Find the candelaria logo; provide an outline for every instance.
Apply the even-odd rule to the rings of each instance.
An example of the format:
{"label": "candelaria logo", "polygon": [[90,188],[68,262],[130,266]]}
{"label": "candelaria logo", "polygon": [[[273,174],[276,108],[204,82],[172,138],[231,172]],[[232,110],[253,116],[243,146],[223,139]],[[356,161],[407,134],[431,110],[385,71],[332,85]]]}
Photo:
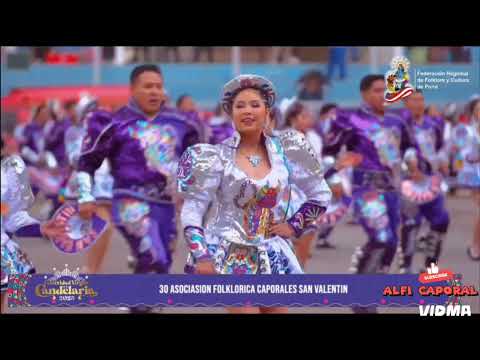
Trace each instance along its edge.
{"label": "candelaria logo", "polygon": [[95,303],[94,299],[98,294],[94,289],[88,286],[88,275],[82,277],[79,273],[79,268],[72,272],[68,267],[67,263],[64,270],[60,271],[53,267],[54,275],[49,277],[47,276],[44,277],[44,282],[36,286],[35,291],[35,295],[42,298],[50,298],[51,305],[57,305],[61,303],[84,302],[91,304]]}
{"label": "candelaria logo", "polygon": [[[466,286],[461,284],[462,274],[454,274],[449,270],[440,270],[436,264],[432,263],[430,267],[427,269],[427,273],[421,273],[419,276],[419,282],[424,284],[413,290],[411,286],[387,286],[383,292],[383,296],[413,296],[416,289],[420,295],[425,297],[430,296],[438,296],[445,295],[448,297],[445,305],[419,305],[419,312],[420,316],[471,316],[471,310],[470,305],[462,305],[461,298],[467,296],[479,296],[477,289],[473,286]],[[429,285],[430,283],[447,281],[447,285]]]}

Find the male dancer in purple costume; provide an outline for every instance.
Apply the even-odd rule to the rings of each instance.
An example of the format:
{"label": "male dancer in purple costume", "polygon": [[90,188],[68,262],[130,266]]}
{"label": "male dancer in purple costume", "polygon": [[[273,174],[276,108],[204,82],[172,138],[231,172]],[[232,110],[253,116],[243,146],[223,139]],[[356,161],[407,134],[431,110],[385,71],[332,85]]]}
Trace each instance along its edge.
{"label": "male dancer in purple costume", "polygon": [[[440,255],[443,239],[448,229],[449,223],[449,216],[444,203],[444,196],[441,194],[432,201],[416,206],[405,201],[402,205],[401,250],[400,273],[410,273],[415,249],[415,240],[414,236],[421,223],[423,216],[430,224],[430,231],[425,238],[425,268],[429,267],[432,262],[437,263]],[[425,110],[424,94],[418,90],[404,100],[406,108],[402,115],[411,128],[422,155],[429,163],[430,167],[434,172],[441,171],[444,175],[448,175],[448,158],[443,149],[443,126],[436,119],[424,114]],[[426,174],[431,176],[431,172],[425,173],[410,173],[410,178],[422,180]]]}
{"label": "male dancer in purple costume", "polygon": [[[357,274],[374,273],[384,273],[388,271],[395,254],[398,241],[397,231],[400,220],[400,205],[398,188],[403,154],[410,148],[418,149],[410,130],[399,116],[392,113],[385,112],[384,105],[384,97],[385,83],[383,75],[367,75],[361,81],[360,90],[364,102],[360,108],[353,110],[338,110],[336,119],[333,123],[323,151],[324,155],[336,155],[345,144],[352,157],[352,161],[342,161],[343,165],[347,164],[354,167],[353,178],[353,194],[354,204],[359,215],[360,223],[368,237],[367,243],[354,256],[354,270]],[[337,165],[326,173],[326,177],[340,169]],[[423,167],[429,165],[420,157],[419,165]]]}
{"label": "male dancer in purple costume", "polygon": [[163,108],[164,98],[163,77],[159,68],[154,65],[140,65],[133,70],[130,77],[132,97],[128,105],[117,111],[112,118],[89,118],[87,134],[83,141],[82,152],[78,160],[79,208],[82,217],[89,218],[95,210],[94,199],[91,193],[91,180],[95,170],[99,167],[105,158],[109,159],[114,180],[113,195],[113,217],[116,225],[128,242],[132,253],[136,258],[135,273],[168,273],[172,260],[170,249],[172,240],[176,237],[175,208],[172,187],[178,159],[185,149],[198,141],[198,133],[190,123],[190,119],[176,110]]}
{"label": "male dancer in purple costume", "polygon": [[[328,103],[323,105],[319,113],[319,118],[315,127],[316,132],[321,136],[323,142],[327,141],[326,139],[330,133],[331,125],[336,120],[336,113],[339,106],[334,103]],[[351,172],[354,170],[350,167],[348,167],[343,169],[341,176],[337,176],[330,181],[337,182],[341,179],[342,185],[338,183],[334,185],[335,190],[332,188],[334,198],[341,198],[344,205],[351,202],[350,190],[351,188]],[[317,247],[321,248],[325,247],[330,248],[325,236],[329,236],[331,229],[330,231],[324,232],[320,232],[317,238]],[[358,215],[354,210],[350,214],[348,222],[350,224],[359,224]]]}

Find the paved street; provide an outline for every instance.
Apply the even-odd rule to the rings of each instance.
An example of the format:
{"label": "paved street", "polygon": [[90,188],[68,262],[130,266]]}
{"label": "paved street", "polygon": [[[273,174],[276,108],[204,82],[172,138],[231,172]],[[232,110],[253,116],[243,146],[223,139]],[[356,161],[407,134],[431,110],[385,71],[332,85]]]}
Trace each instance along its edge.
{"label": "paved street", "polygon": [[[466,251],[467,244],[472,238],[474,215],[479,209],[474,209],[474,204],[468,192],[461,192],[455,197],[449,197],[447,203],[451,216],[451,225],[449,233],[444,244],[443,254],[440,260],[440,267],[448,268],[464,276],[464,284],[474,284],[478,288],[480,277],[480,263],[471,261],[467,256]],[[355,247],[364,243],[365,237],[359,226],[344,224],[335,229],[332,237],[337,246],[336,250],[313,250],[313,256],[305,269],[307,273],[326,274],[330,273],[334,274],[347,273]],[[26,238],[19,241],[22,246],[34,262],[39,273],[51,273],[53,267],[63,267],[66,263],[72,268],[81,267],[83,263],[83,256],[70,256],[64,255],[55,250],[46,240]],[[126,260],[128,252],[127,244],[120,234],[115,232],[112,244],[104,265],[103,273],[131,273]],[[73,308],[69,309],[39,308],[19,308],[17,309],[8,309],[7,313],[57,313],[61,312],[78,313],[128,313],[115,308]],[[171,308],[163,310],[159,309],[154,312],[171,313],[225,313],[224,308]],[[186,251],[183,241],[179,241],[174,258],[172,273],[179,274],[183,273],[183,268]],[[291,308],[290,313],[351,313],[350,308]],[[418,308],[402,308],[386,309],[379,309],[379,313],[418,313]],[[472,305],[472,313],[480,313],[480,297],[465,298],[464,303]],[[419,269],[422,265],[424,255],[418,254],[415,259],[415,269]],[[396,265],[393,265],[392,272],[396,271]],[[35,208],[31,214],[35,215]]]}

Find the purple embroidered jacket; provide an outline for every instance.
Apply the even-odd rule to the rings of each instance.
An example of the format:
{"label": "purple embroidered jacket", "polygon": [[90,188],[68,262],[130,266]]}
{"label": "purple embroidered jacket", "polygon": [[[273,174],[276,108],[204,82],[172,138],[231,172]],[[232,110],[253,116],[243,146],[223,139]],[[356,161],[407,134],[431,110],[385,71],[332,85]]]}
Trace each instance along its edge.
{"label": "purple embroidered jacket", "polygon": [[[363,159],[359,166],[354,169],[353,186],[361,186],[372,185],[378,188],[393,189],[400,171],[403,155],[411,147],[420,153],[411,129],[403,118],[392,112],[386,112],[383,118],[378,117],[366,104],[359,108],[354,110],[338,109],[336,119],[332,124],[323,148],[323,154],[335,156],[340,150],[342,146],[346,145],[348,151],[352,151],[363,155]],[[420,157],[420,169],[425,172],[429,171],[427,163]],[[328,177],[337,170],[332,167],[325,176]]]}
{"label": "purple embroidered jacket", "polygon": [[148,120],[132,100],[128,105],[112,115],[103,111],[94,112],[87,120],[87,134],[83,140],[82,149],[77,168],[80,198],[79,203],[90,201],[94,199],[91,193],[91,179],[96,169],[99,168],[105,158],[109,159],[111,167],[111,174],[114,179],[113,191],[114,195],[127,195],[141,198],[150,201],[171,201],[172,192],[170,188],[175,175],[178,159],[187,147],[197,142],[199,134],[190,123],[192,120],[175,109],[165,108],[152,120]]}
{"label": "purple embroidered jacket", "polygon": [[415,122],[410,111],[407,110],[403,112],[403,117],[411,127],[413,135],[422,153],[422,155],[429,163],[433,168],[437,167],[439,160],[447,161],[447,157],[443,150],[444,144],[443,130],[444,126],[443,119],[431,117],[427,115],[424,115],[421,122]]}

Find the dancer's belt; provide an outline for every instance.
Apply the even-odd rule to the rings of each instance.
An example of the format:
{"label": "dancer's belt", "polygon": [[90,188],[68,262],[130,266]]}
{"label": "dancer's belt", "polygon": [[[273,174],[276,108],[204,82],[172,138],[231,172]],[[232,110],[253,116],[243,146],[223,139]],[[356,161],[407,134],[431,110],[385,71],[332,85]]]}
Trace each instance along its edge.
{"label": "dancer's belt", "polygon": [[354,169],[353,176],[353,182],[354,186],[371,186],[377,189],[382,190],[386,190],[390,191],[395,189],[393,178],[392,174],[387,171],[375,171],[358,169]]}

